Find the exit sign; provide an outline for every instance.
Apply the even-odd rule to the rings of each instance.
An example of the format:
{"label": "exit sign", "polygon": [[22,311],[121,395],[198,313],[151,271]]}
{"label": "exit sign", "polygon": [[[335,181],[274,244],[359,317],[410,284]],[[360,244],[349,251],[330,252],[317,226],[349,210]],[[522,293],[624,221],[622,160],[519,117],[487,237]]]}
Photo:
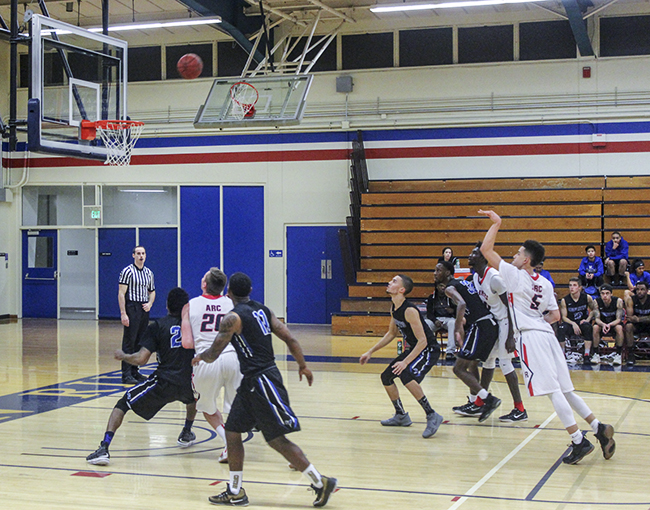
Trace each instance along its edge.
{"label": "exit sign", "polygon": [[91,210],[91,218],[94,219],[100,219],[100,210]]}

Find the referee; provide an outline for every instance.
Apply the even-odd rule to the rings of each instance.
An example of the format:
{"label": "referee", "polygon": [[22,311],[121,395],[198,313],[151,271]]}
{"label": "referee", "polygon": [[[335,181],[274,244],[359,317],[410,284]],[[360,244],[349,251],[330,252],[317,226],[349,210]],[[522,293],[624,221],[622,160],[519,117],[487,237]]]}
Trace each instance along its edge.
{"label": "referee", "polygon": [[[137,246],[132,251],[134,263],[124,268],[120,273],[119,282],[118,301],[121,314],[121,321],[124,326],[124,330],[122,342],[122,351],[127,354],[137,353],[140,347],[140,341],[146,331],[149,320],[149,312],[154,302],[156,295],[155,291],[154,278],[152,271],[144,266],[146,255],[145,247]],[[137,367],[122,361],[122,384],[133,384],[146,379],[139,371]]]}

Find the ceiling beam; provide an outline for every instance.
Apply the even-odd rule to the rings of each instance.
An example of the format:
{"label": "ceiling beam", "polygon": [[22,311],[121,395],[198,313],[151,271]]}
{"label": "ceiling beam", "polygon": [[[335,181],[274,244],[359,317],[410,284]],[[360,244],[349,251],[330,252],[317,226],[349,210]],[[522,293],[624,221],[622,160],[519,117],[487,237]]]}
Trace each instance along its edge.
{"label": "ceiling beam", "polygon": [[338,10],[328,6],[318,0],[307,0],[312,4],[343,19],[347,22],[352,23],[356,23],[356,20],[339,11]]}
{"label": "ceiling beam", "polygon": [[583,18],[581,10],[577,0],[561,0],[565,8],[572,31],[581,56],[593,56],[594,52],[588,35],[586,22]]}

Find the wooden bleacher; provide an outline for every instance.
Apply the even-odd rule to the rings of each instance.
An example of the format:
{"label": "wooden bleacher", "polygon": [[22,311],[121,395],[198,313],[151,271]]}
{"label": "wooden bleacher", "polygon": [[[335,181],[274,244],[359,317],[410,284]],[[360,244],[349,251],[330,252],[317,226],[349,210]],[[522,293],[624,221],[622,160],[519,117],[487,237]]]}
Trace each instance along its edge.
{"label": "wooden bleacher", "polygon": [[356,283],[349,285],[348,298],[342,300],[341,313],[332,316],[332,335],[383,335],[387,329],[390,304],[385,292],[386,283],[398,272],[412,276],[416,285],[409,298],[422,301],[433,291],[433,270],[444,246],[451,246],[466,268],[466,259],[478,240],[482,240],[491,222],[476,212],[481,208],[495,210],[504,218],[496,248],[503,257],[511,257],[526,239],[536,239],[546,246],[545,269],[549,270],[556,283],[559,297],[565,295],[569,278],[576,275],[581,258],[585,256],[585,246],[593,243],[601,253],[613,230],[619,230],[630,245],[630,258],[650,258],[650,177],[603,177],[531,179],[475,179],[408,181],[370,181],[369,192],[362,195],[360,265]]}

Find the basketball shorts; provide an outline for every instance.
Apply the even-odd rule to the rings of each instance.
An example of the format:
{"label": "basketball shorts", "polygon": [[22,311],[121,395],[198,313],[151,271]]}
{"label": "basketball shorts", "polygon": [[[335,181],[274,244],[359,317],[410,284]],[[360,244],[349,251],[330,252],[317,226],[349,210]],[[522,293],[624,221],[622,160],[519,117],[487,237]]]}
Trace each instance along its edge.
{"label": "basketball shorts", "polygon": [[229,413],[242,377],[236,351],[229,350],[224,352],[212,363],[201,362],[193,368],[193,375],[192,382],[197,399],[197,410],[210,415],[216,414],[218,408],[217,399],[223,387],[224,391],[224,399],[223,412]]}
{"label": "basketball shorts", "polygon": [[190,404],[195,402],[194,395],[190,384],[186,384],[181,386],[173,384],[165,380],[159,379],[156,372],[144,381],[128,390],[125,395],[127,406],[139,416],[146,420],[150,420],[167,404],[175,401],[179,401],[185,404]]}
{"label": "basketball shorts", "polygon": [[464,343],[457,355],[460,359],[486,361],[498,339],[498,327],[495,321],[491,316],[471,324],[466,331]]}
{"label": "basketball shorts", "polygon": [[404,385],[412,381],[421,382],[432,367],[436,365],[440,355],[440,347],[437,343],[426,347],[408,366],[399,376],[393,373],[393,365],[397,362],[402,361],[410,354],[410,350],[404,352],[391,361],[388,366],[381,375],[381,379],[384,386],[390,386],[398,376]]}
{"label": "basketball shorts", "polygon": [[564,354],[554,334],[539,330],[524,330],[515,335],[518,345],[524,382],[531,397],[545,395],[559,391],[566,393],[574,390]]}
{"label": "basketball shorts", "polygon": [[634,332],[633,334],[637,337],[641,338],[642,337],[646,337],[650,336],[650,323],[633,323]]}
{"label": "basketball shorts", "polygon": [[256,375],[243,378],[238,390],[225,425],[227,431],[243,433],[257,427],[262,433],[267,442],[286,434],[301,430],[298,420],[290,406],[288,394],[283,385],[282,377],[277,367],[272,367]]}
{"label": "basketball shorts", "polygon": [[[497,321],[498,325],[498,340],[495,344],[490,354],[482,367],[491,369],[495,368],[496,364],[495,362],[497,358],[500,360],[506,360],[514,358],[514,352],[509,353],[506,348],[506,342],[508,337],[509,321],[507,317]],[[503,371],[503,364],[501,363],[501,367]]]}

